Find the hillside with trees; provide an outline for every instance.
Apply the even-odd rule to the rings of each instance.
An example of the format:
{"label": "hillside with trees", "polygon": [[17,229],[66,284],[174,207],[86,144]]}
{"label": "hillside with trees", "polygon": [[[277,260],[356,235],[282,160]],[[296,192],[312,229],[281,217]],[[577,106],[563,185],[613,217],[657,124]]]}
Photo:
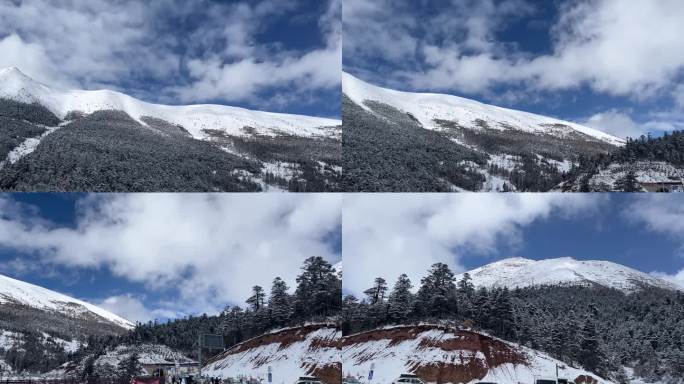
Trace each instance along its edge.
{"label": "hillside with trees", "polygon": [[581,156],[577,164],[565,176],[561,185],[561,190],[568,191],[591,192],[596,191],[612,191],[633,192],[642,191],[640,180],[652,182],[680,182],[684,177],[684,131],[674,131],[670,133],[666,132],[660,137],[642,136],[636,139],[628,138],[625,145],[608,154],[602,154],[594,156]]}
{"label": "hillside with trees", "polygon": [[459,282],[446,264],[434,264],[414,290],[413,284],[406,275],[401,275],[390,291],[384,278],[377,278],[360,299],[348,294],[343,301],[342,328],[345,335],[373,329],[392,324],[416,324],[420,322],[452,322],[464,327],[480,331],[548,353],[572,366],[583,368],[611,378],[619,383],[625,383],[626,375],[623,366],[633,368],[635,374],[650,382],[681,383],[684,373],[684,293],[650,287],[628,295],[616,289],[582,286],[545,286],[510,290],[506,288],[475,288],[467,273]]}
{"label": "hillside with trees", "polygon": [[[86,347],[80,350],[71,358],[76,362],[94,356],[100,356],[122,345],[160,344],[180,352],[192,359],[197,359],[198,338],[200,334],[217,334],[223,336],[226,348],[276,329],[292,326],[298,326],[310,322],[336,322],[341,311],[342,289],[342,282],[332,265],[319,256],[306,259],[296,280],[296,286],[292,289],[279,276],[274,279],[269,289],[259,286],[252,287],[252,294],[244,300],[246,305],[227,306],[220,314],[214,315],[203,314],[161,323],[154,321],[137,325],[135,329],[119,337],[105,337],[91,338]],[[203,358],[209,358],[221,351],[204,351]]]}

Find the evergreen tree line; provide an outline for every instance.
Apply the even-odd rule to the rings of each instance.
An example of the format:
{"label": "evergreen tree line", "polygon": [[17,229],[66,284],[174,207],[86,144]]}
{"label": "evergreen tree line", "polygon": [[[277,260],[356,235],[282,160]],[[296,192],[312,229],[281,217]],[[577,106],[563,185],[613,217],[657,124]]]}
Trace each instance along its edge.
{"label": "evergreen tree line", "polygon": [[[76,358],[81,359],[91,355],[100,356],[107,350],[123,344],[158,343],[179,351],[192,358],[197,359],[198,338],[200,334],[219,334],[224,336],[225,346],[229,347],[247,339],[258,336],[272,329],[298,325],[311,321],[325,321],[336,318],[341,311],[342,283],[333,266],[321,257],[316,256],[306,259],[296,280],[297,285],[292,293],[286,283],[279,277],[275,277],[268,293],[263,287],[253,286],[251,295],[246,300],[246,306],[227,306],[219,315],[209,315],[191,316],[162,323],[154,321],[138,325],[124,336],[90,337],[86,348],[79,351]],[[203,356],[208,357],[218,351],[204,351]]]}
{"label": "evergreen tree line", "polygon": [[623,366],[633,367],[636,374],[649,380],[681,384],[684,376],[684,293],[648,288],[629,294],[617,290],[594,286],[552,286],[509,289],[505,288],[475,288],[467,272],[459,281],[446,264],[434,264],[422,280],[415,294],[411,280],[404,274],[399,277],[391,291],[383,278],[376,278],[372,286],[364,292],[365,297],[359,299],[349,294],[343,299],[342,328],[345,335],[392,324],[411,324],[421,322],[452,322],[545,352],[572,366],[581,367],[621,383],[627,380]]}
{"label": "evergreen tree line", "polygon": [[[579,180],[581,192],[587,192],[592,190],[588,180],[600,170],[612,163],[633,163],[639,161],[660,161],[667,162],[675,166],[684,166],[684,131],[674,131],[670,133],[665,132],[663,136],[655,138],[643,135],[638,138],[628,138],[625,145],[609,153],[603,153],[592,156],[583,155],[579,157],[578,163],[566,176],[566,180]],[[627,192],[634,192],[640,190],[634,172],[630,171],[617,182],[616,189]]]}

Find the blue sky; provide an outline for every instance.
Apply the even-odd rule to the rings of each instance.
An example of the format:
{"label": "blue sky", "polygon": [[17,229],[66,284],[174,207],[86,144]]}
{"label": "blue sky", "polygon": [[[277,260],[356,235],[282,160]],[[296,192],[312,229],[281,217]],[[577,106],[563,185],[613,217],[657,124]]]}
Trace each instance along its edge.
{"label": "blue sky", "polygon": [[303,259],[320,254],[331,262],[339,261],[341,254],[341,196],[336,194],[291,196],[236,194],[215,195],[177,194],[88,195],[84,194],[7,194],[0,196],[0,273],[92,302],[131,320],[165,319],[221,310],[226,304],[243,305],[253,285],[262,285],[268,290],[274,277],[280,276],[290,285],[292,293]]}
{"label": "blue sky", "polygon": [[684,2],[673,0],[646,2],[628,2],[612,0],[556,0],[544,1],[522,0],[348,0],[343,10],[344,55],[343,64],[345,70],[369,82],[401,90],[438,92],[458,95],[494,104],[580,122],[622,137],[650,133],[656,136],[673,129],[684,129],[684,42],[681,38],[681,21],[684,16]]}
{"label": "blue sky", "polygon": [[559,194],[523,194],[509,195],[487,194],[448,195],[432,194],[381,194],[377,195],[357,195],[345,198],[343,232],[345,275],[344,283],[346,292],[361,293],[375,277],[382,276],[392,283],[403,272],[417,283],[431,264],[438,262],[448,263],[458,273],[505,258],[516,257],[539,259],[570,257],[581,260],[607,260],[668,279],[684,287],[684,198],[676,195],[594,194],[567,195]]}
{"label": "blue sky", "polygon": [[341,0],[310,1],[306,0],[161,0],[152,2],[132,0],[115,1],[99,0],[68,2],[40,0],[0,3],[0,67],[15,66],[33,78],[53,86],[89,89],[115,89],[149,101],[173,104],[218,103],[265,110],[333,117],[339,117],[340,100],[341,36]]}

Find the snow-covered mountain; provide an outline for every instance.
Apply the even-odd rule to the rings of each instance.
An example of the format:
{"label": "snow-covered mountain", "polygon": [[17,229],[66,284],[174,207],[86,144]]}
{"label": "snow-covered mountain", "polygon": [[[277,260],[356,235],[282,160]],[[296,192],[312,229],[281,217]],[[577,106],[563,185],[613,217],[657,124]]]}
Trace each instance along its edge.
{"label": "snow-covered mountain", "polygon": [[403,92],[379,87],[365,82],[347,73],[343,73],[344,167],[350,190],[357,191],[522,191],[548,191],[560,183],[567,172],[583,158],[609,154],[624,145],[625,141],[604,132],[572,122],[486,104],[457,96],[443,94]]}
{"label": "snow-covered mountain", "polygon": [[147,125],[143,118],[151,117],[163,120],[169,123],[182,126],[195,138],[206,140],[209,136],[208,131],[219,131],[231,135],[246,135],[245,127],[251,127],[250,132],[256,132],[262,135],[273,135],[284,133],[299,136],[329,136],[335,133],[334,127],[342,123],[338,120],[296,115],[254,111],[242,108],[219,105],[204,105],[172,106],[147,103],[122,93],[108,90],[99,90],[93,91],[57,89],[33,80],[15,67],[0,69],[0,97],[26,103],[40,103],[61,119],[65,118],[69,112],[81,112],[87,114],[102,110],[116,110],[123,111],[143,125]]}
{"label": "snow-covered mountain", "polygon": [[[683,289],[674,284],[639,271],[613,262],[588,260],[576,260],[569,257],[540,260],[534,260],[517,257],[502,260],[468,271],[473,283],[477,287],[506,287],[510,288],[549,285],[596,285],[620,290],[624,292],[632,292],[644,287],[653,287],[672,290]],[[463,274],[457,276],[458,281],[463,278]]]}
{"label": "snow-covered mountain", "polygon": [[363,81],[344,71],[342,75],[343,93],[354,102],[368,111],[373,110],[365,104],[371,100],[389,105],[413,116],[424,128],[438,130],[443,128],[437,121],[446,121],[458,123],[462,127],[478,130],[482,129],[484,121],[489,128],[499,130],[518,130],[523,132],[548,134],[562,137],[575,132],[615,145],[622,145],[624,140],[598,130],[575,123],[530,113],[499,107],[452,95],[428,93],[416,93],[397,91],[376,86]]}
{"label": "snow-covered mountain", "polygon": [[218,192],[285,191],[308,192],[339,191],[342,176],[341,161],[341,120],[257,111],[222,105],[198,105],[176,106],[147,103],[122,93],[108,90],[67,90],[55,88],[33,80],[16,68],[0,68],[0,190],[24,191],[113,192]]}
{"label": "snow-covered mountain", "polygon": [[332,384],[341,382],[341,367],[338,343],[342,336],[341,331],[331,324],[312,324],[300,327],[277,330],[243,342],[232,347],[223,353],[213,358],[203,369],[203,375],[228,378],[252,378],[262,381],[266,381],[270,367],[274,384],[293,383],[299,376],[313,376],[318,378],[326,384]]}
{"label": "snow-covered mountain", "polygon": [[135,325],[128,320],[94,305],[45,288],[28,283],[5,276],[0,275],[0,307],[13,305],[26,306],[36,310],[62,314],[71,317],[88,317],[126,329],[132,329]]}
{"label": "snow-covered mountain", "polygon": [[[426,382],[459,383],[470,384],[479,382],[505,384],[533,383],[537,380],[556,380],[557,377],[574,383],[611,384],[611,382],[580,368],[572,367],[541,352],[480,333],[437,325],[409,325],[405,326],[393,326],[346,336],[342,340],[343,375],[359,378],[363,382],[386,384],[393,383],[401,374],[415,374]],[[367,381],[371,368],[373,372],[372,381]]]}

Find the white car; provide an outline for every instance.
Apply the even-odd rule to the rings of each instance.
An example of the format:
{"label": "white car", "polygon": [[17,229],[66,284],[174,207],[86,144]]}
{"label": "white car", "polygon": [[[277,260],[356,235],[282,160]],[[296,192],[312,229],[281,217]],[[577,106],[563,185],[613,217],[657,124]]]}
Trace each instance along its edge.
{"label": "white car", "polygon": [[416,375],[412,374],[401,374],[399,378],[393,381],[393,384],[425,384],[425,382]]}

